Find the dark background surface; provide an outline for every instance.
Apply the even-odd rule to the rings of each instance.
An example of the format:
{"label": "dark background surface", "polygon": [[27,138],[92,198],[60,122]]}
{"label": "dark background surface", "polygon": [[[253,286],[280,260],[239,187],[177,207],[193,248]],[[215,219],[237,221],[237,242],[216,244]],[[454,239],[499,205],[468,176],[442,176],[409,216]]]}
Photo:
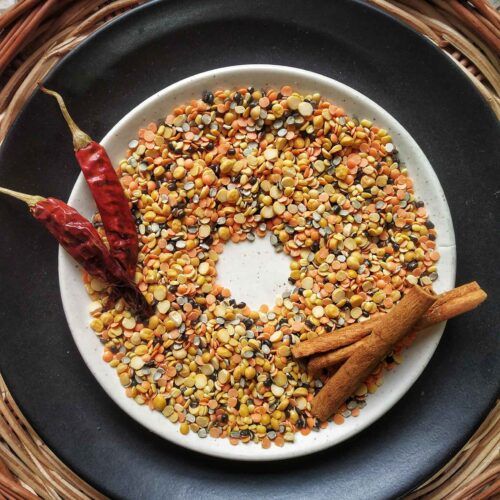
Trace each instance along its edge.
{"label": "dark background surface", "polygon": [[[67,57],[45,82],[63,93],[79,125],[99,139],[127,112],[151,94],[180,79],[213,68],[246,63],[273,63],[300,67],[332,77],[366,94],[399,120],[416,139],[436,171],[450,204],[458,242],[458,285],[476,279],[491,296],[481,309],[448,323],[445,335],[424,373],[402,400],[373,426],[343,444],[309,457],[274,463],[238,463],[206,457],[180,448],[150,433],[122,412],[105,394],[85,366],[73,342],[63,314],[57,278],[57,247],[17,201],[2,198],[0,205],[0,249],[0,368],[20,407],[49,446],[80,475],[107,494],[124,498],[226,498],[244,496],[259,498],[385,498],[402,494],[428,477],[462,446],[490,409],[499,389],[500,362],[497,335],[499,316],[495,297],[498,292],[498,227],[495,219],[499,186],[498,123],[484,101],[464,75],[432,45],[396,21],[362,4],[347,0],[328,2],[213,0],[194,0],[151,3],[111,24]],[[67,130],[53,102],[37,91],[18,119],[0,151],[0,186],[67,199],[78,173]]]}

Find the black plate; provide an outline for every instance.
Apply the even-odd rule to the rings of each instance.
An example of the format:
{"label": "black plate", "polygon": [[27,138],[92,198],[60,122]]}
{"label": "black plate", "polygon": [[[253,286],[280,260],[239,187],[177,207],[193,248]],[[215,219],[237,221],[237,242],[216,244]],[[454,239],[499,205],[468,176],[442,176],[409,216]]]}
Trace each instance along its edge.
{"label": "black plate", "polygon": [[[394,408],[370,428],[339,446],[306,458],[276,463],[237,463],[206,457],[166,442],[142,428],[108,398],[83,363],[67,327],[59,295],[56,246],[18,202],[1,199],[0,210],[2,224],[0,274],[1,369],[22,410],[48,444],[69,466],[98,488],[114,497],[142,498],[225,498],[243,496],[258,498],[379,498],[400,495],[426,478],[458,450],[486,414],[498,392],[500,365],[496,336],[499,323],[498,309],[491,298],[481,309],[449,323],[437,351],[421,378]],[[498,126],[493,114],[465,76],[432,45],[406,27],[366,5],[351,1],[190,0],[150,3],[110,24],[67,57],[48,78],[46,84],[63,92],[80,126],[100,138],[128,111],[156,91],[184,77],[213,68],[244,63],[273,63],[300,67],[331,76],[368,95],[398,119],[416,139],[435,168],[450,204],[458,241],[458,284],[476,279],[493,296],[499,291],[496,258],[499,246],[495,215],[499,165]],[[54,102],[37,92],[26,106],[5,141],[1,153],[0,186],[67,199],[78,173],[68,133]]]}

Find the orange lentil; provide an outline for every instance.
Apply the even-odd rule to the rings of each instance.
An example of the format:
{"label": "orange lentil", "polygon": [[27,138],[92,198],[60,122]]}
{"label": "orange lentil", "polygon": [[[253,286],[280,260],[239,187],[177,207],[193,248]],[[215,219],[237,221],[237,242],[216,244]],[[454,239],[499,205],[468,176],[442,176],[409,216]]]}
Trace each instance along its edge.
{"label": "orange lentil", "polygon": [[333,422],[338,425],[340,425],[344,423],[345,419],[341,414],[335,414],[333,418]]}

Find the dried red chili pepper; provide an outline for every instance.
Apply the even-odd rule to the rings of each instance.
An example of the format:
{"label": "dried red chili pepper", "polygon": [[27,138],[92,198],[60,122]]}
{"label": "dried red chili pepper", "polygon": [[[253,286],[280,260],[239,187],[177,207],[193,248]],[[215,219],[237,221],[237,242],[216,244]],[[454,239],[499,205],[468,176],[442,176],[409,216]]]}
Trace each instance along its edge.
{"label": "dried red chili pepper", "polygon": [[33,216],[48,230],[68,253],[91,275],[98,278],[114,287],[113,293],[114,299],[119,295],[125,299],[127,303],[138,315],[147,317],[153,314],[152,308],[147,302],[144,296],[126,274],[122,268],[112,256],[93,225],[76,210],[60,200],[52,198],[46,198],[24,194],[0,187],[0,192],[14,197],[27,203]]}
{"label": "dried red chili pepper", "polygon": [[97,206],[109,244],[111,253],[124,268],[130,279],[134,279],[136,268],[138,252],[138,239],[135,222],[121,184],[107,153],[101,145],[93,140],[77,126],[69,114],[63,99],[57,92],[41,87],[42,91],[56,98],[62,113],[72,133],[75,154]]}

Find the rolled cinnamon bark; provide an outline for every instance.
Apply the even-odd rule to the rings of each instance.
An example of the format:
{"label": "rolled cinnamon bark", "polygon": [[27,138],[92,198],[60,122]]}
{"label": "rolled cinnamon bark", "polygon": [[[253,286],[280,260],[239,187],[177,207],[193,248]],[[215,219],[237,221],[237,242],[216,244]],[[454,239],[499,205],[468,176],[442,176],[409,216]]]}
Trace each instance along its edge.
{"label": "rolled cinnamon bark", "polygon": [[436,300],[437,296],[430,294],[418,286],[414,286],[390,312],[379,319],[373,329],[371,334],[363,341],[364,345],[357,348],[349,358],[329,380],[312,401],[311,408],[312,414],[321,420],[326,420],[332,415],[370,374],[375,370],[378,365],[393,348],[396,343],[412,330],[419,319]]}
{"label": "rolled cinnamon bark", "polygon": [[[375,323],[376,319],[382,317],[379,315],[373,317],[365,322],[353,324],[330,333],[323,334],[313,339],[302,342],[296,345],[292,349],[292,353],[295,358],[299,358],[330,351],[352,344],[367,336],[371,331]],[[462,297],[475,290],[481,290],[477,282],[471,282],[441,294],[437,298],[436,302],[422,318],[422,325],[419,329],[425,328],[431,324],[434,324],[427,319],[427,315],[435,315],[435,309],[439,308],[444,304],[453,299]],[[453,316],[450,316],[434,322],[442,321]]]}
{"label": "rolled cinnamon bark", "polygon": [[[475,282],[461,287],[457,288],[438,297],[436,301],[415,325],[414,331],[418,332],[428,327],[472,310],[481,304],[487,298],[487,294]],[[322,369],[329,367],[346,360],[358,347],[362,346],[365,339],[363,338],[339,349],[312,357],[307,365],[307,369],[311,374],[316,375],[320,374]],[[467,290],[473,290],[463,295],[457,293],[460,288]],[[443,300],[447,294],[452,300]]]}
{"label": "rolled cinnamon bark", "polygon": [[415,330],[418,331],[426,328],[432,325],[442,322],[469,311],[475,308],[483,302],[487,298],[487,294],[481,289],[473,291],[462,297],[456,297],[443,303],[437,307],[432,307],[421,319],[416,325]]}
{"label": "rolled cinnamon bark", "polygon": [[332,332],[323,334],[310,340],[305,341],[295,345],[291,349],[292,353],[295,358],[300,358],[324,352],[326,352],[351,344],[365,337],[370,334],[375,323],[375,319],[370,319],[360,323],[355,323]]}
{"label": "rolled cinnamon bark", "polygon": [[457,287],[449,291],[439,294],[435,303],[431,307],[427,313],[423,317],[425,318],[427,314],[434,310],[436,308],[453,299],[463,297],[468,294],[472,292],[477,290],[481,290],[479,284],[475,281],[474,281]]}
{"label": "rolled cinnamon bark", "polygon": [[355,352],[357,348],[363,345],[364,338],[344,347],[325,353],[320,354],[311,358],[307,364],[307,372],[316,377],[320,375],[323,369],[334,365],[338,363],[341,363],[350,357]]}

